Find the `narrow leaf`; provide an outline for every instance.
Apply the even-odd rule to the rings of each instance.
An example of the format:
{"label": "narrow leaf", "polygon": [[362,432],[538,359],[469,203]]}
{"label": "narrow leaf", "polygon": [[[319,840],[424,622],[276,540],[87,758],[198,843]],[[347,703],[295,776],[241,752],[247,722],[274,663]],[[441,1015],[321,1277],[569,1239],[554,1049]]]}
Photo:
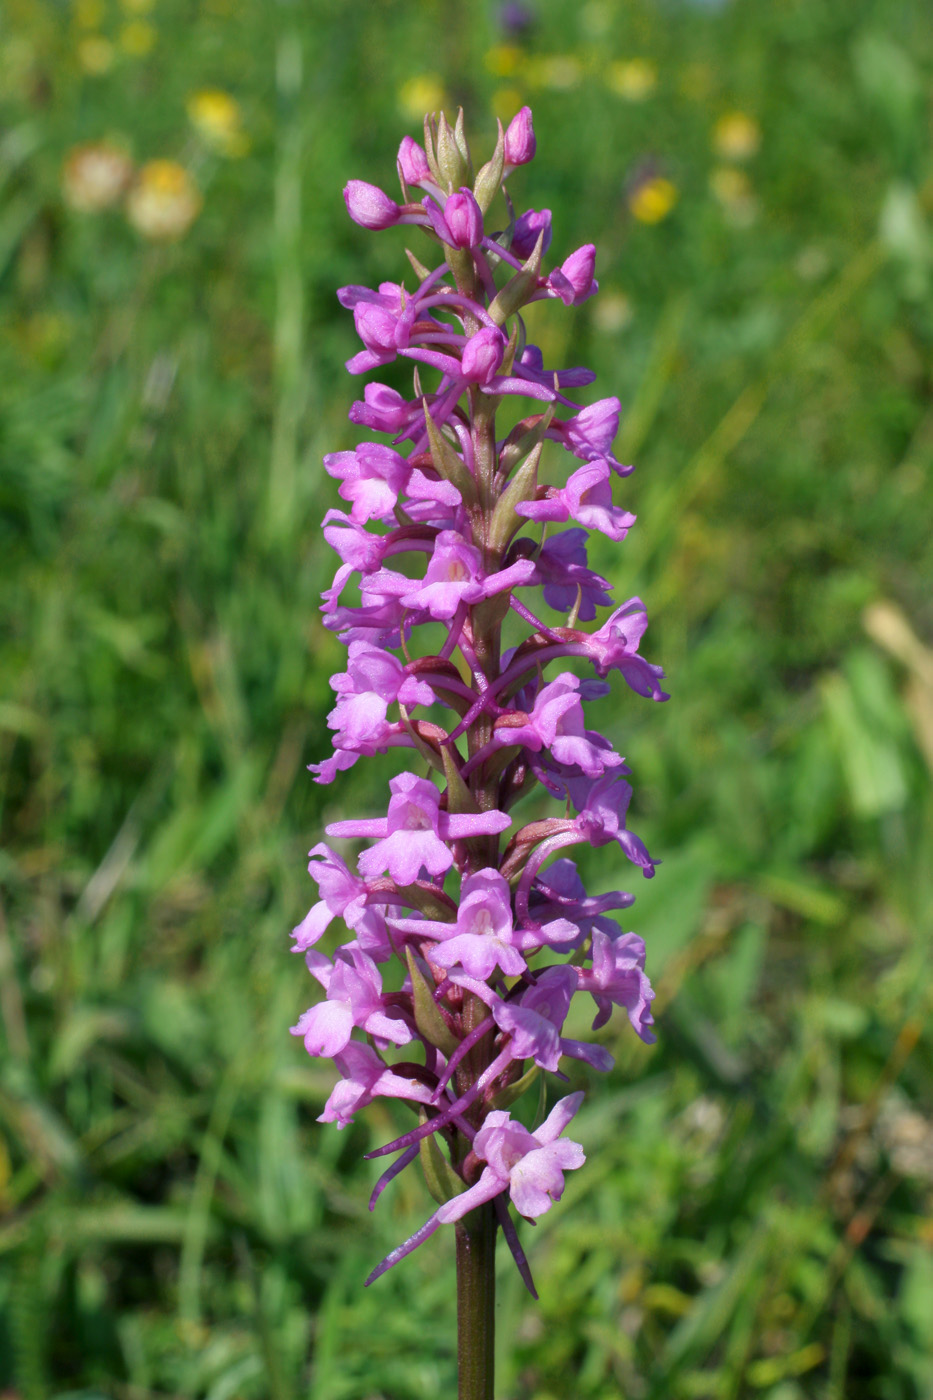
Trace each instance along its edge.
{"label": "narrow leaf", "polygon": [[405,954],[412,986],[415,1019],[419,1032],[433,1045],[449,1058],[457,1048],[458,1042],[447,1026],[435,1001],[431,990],[418,966],[411,948],[406,946]]}
{"label": "narrow leaf", "polygon": [[397,887],[399,892],[410,906],[417,909],[429,919],[454,922],[456,918],[456,905],[444,892],[425,882],[420,881],[410,885]]}
{"label": "narrow leaf", "polygon": [[[438,1144],[436,1134],[421,1139],[419,1146],[421,1164],[426,1184],[433,1199],[440,1205],[462,1193],[465,1188],[464,1183],[452,1168]],[[422,1109],[418,1115],[422,1123],[427,1121],[427,1114]]]}
{"label": "narrow leaf", "polygon": [[424,408],[425,420],[433,464],[442,479],[449,481],[459,492],[467,508],[472,508],[477,502],[476,484],[465,462],[436,426],[425,402]]}
{"label": "narrow leaf", "polygon": [[501,184],[504,165],[504,134],[501,121],[498,121],[498,138],[496,147],[492,157],[479,171],[474,186],[474,196],[481,209],[486,213]]}
{"label": "narrow leaf", "polygon": [[430,274],[430,271],[410,249],[406,248],[405,251],[411,265],[416,275],[422,283]]}
{"label": "narrow leaf", "polygon": [[496,504],[489,527],[489,544],[493,549],[504,551],[515,532],[525,523],[524,519],[516,514],[515,506],[534,499],[537,488],[537,473],[544,445],[540,441],[516,472]]}
{"label": "narrow leaf", "polygon": [[517,1080],[498,1093],[492,1101],[491,1107],[497,1110],[506,1109],[522,1095],[536,1080],[539,1076],[540,1070],[538,1066],[533,1064],[529,1070]]}
{"label": "narrow leaf", "polygon": [[472,159],[465,132],[463,108],[459,108],[454,130],[454,138],[459,151],[465,163],[467,172],[466,181],[472,181],[473,177]]}
{"label": "narrow leaf", "polygon": [[437,159],[435,147],[436,124],[432,114],[425,114],[424,121],[424,146],[429,167],[433,177],[438,185],[442,185],[443,181]]}
{"label": "narrow leaf", "polygon": [[502,326],[510,315],[519,310],[526,302],[530,293],[536,288],[539,280],[543,249],[544,232],[542,229],[532,253],[522,267],[498,293],[489,306],[489,315],[497,325]]}
{"label": "narrow leaf", "polygon": [[452,814],[476,814],[480,810],[473,795],[461,775],[455,755],[451,751],[451,745],[445,744],[440,747],[448,788],[448,811]]}

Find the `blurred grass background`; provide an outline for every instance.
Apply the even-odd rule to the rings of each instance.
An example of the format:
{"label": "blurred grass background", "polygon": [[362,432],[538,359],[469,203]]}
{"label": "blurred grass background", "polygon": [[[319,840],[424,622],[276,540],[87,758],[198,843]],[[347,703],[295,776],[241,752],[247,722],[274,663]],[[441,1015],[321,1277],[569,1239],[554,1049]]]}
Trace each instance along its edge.
{"label": "blurred grass background", "polygon": [[[579,1127],[589,1158],[558,1208],[525,1237],[542,1302],[525,1297],[507,1255],[501,1260],[501,1400],[801,1400],[925,1400],[933,1394],[933,1046],[928,952],[933,904],[933,490],[933,167],[930,144],[933,32],[926,0],[605,0],[449,8],[432,1],[8,0],[0,40],[0,551],[3,597],[0,721],[0,1388],[6,1399],[433,1400],[454,1390],[453,1251],[439,1237],[370,1292],[361,1279],[431,1208],[420,1181],[401,1177],[369,1216],[367,1146],[395,1127],[384,1103],[343,1134],[314,1123],[333,1078],[286,1031],[315,993],[286,936],[314,896],[303,858],[331,812],[376,808],[392,761],[364,763],[332,789],[315,788],[303,766],[326,752],[327,681],[341,650],[319,625],[318,592],[330,569],[318,522],[336,496],[320,454],[353,443],[345,412],[361,388],[341,371],[356,339],[334,288],[402,274],[404,234],[367,235],[346,220],[340,189],[351,175],[391,185],[396,146],[426,107],[466,105],[476,154],[523,100],[533,104],[540,156],[511,180],[517,204],[553,208],[557,256],[590,239],[598,244],[601,296],[570,314],[548,304],[533,323],[548,363],[590,363],[626,406],[619,456],[639,466],[617,497],[640,521],[622,550],[601,542],[594,563],[650,609],[647,655],[666,664],[674,699],[664,708],[616,695],[599,716],[636,773],[635,827],[665,862],[626,924],[646,936],[660,1012],[656,1047],[610,1034],[618,1070],[592,1087]],[[583,872],[597,889],[633,878],[602,851]]]}

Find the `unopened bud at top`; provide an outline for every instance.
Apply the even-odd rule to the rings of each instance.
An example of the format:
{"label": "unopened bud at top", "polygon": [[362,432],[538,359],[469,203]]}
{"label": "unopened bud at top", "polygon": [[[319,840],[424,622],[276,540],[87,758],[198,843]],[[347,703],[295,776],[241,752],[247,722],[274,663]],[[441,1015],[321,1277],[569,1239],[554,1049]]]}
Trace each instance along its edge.
{"label": "unopened bud at top", "polygon": [[402,213],[401,207],[379,188],[366,182],[358,180],[350,180],[344,190],[344,198],[348,212],[352,220],[362,227],[373,230],[381,230],[392,226],[398,222]]}
{"label": "unopened bud at top", "polygon": [[525,105],[513,118],[505,132],[505,166],[515,167],[528,163],[533,159],[536,149],[536,141],[533,126],[531,109]]}
{"label": "unopened bud at top", "polygon": [[424,181],[430,181],[432,177],[424,149],[415,140],[406,134],[401,143],[398,154],[398,165],[402,177],[407,184],[417,185]]}

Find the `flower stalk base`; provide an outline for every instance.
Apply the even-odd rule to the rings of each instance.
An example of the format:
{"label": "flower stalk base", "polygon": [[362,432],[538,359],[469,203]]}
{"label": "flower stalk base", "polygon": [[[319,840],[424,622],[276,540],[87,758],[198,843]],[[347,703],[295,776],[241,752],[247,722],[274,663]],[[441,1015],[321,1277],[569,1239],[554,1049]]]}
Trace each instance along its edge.
{"label": "flower stalk base", "polygon": [[487,1203],[457,1223],[456,1236],[458,1319],[458,1400],[494,1400],[495,1282],[495,1253],[496,1219],[493,1204]]}

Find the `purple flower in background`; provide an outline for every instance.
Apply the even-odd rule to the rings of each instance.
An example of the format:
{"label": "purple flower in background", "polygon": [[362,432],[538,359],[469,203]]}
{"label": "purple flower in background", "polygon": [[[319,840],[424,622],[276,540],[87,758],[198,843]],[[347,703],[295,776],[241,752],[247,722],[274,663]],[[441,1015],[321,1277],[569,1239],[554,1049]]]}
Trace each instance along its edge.
{"label": "purple flower in background", "polygon": [[[326,844],[313,846],[308,867],[319,896],[292,935],[323,995],[291,1028],[312,1056],[332,1060],[339,1076],[320,1117],[343,1128],[376,1097],[396,1099],[414,1125],[370,1156],[398,1155],[376,1184],[372,1204],[399,1172],[421,1160],[440,1207],[371,1274],[370,1283],[446,1224],[455,1224],[460,1274],[489,1294],[493,1254],[475,1249],[476,1229],[501,1228],[526,1284],[534,1290],[509,1207],[533,1221],[562,1197],[565,1171],[583,1166],[583,1150],[563,1135],[584,1095],[563,1097],[533,1132],[510,1118],[507,1105],[534,1079],[557,1074],[568,1056],[604,1073],[614,1061],[605,1046],[564,1035],[574,997],[593,998],[597,1032],[619,1005],[642,1042],[654,1040],[644,942],[608,917],[634,901],[626,890],[591,895],[568,850],[602,850],[600,871],[610,877],[632,863],[650,878],[656,864],[628,823],[632,776],[610,737],[587,725],[587,706],[613,692],[665,700],[661,668],[639,654],[648,618],[638,597],[614,606],[610,581],[590,567],[586,546],[591,531],[620,546],[636,520],[613,496],[614,477],[631,472],[612,455],[622,407],[615,397],[579,402],[595,375],[585,367],[553,367],[525,337],[524,309],[539,301],[554,315],[596,294],[596,248],[588,243],[542,266],[555,234],[551,211],[494,206],[504,182],[537,153],[531,110],[521,108],[475,175],[461,118],[427,117],[422,142],[405,135],[396,156],[402,202],[367,182],[350,179],[344,192],[349,217],[374,232],[410,224],[424,240],[408,284],[348,285],[337,292],[363,345],[346,366],[358,375],[410,361],[416,370],[411,392],[369,381],[348,411],[351,423],[387,441],[365,439],[323,458],[331,484],[322,532],[338,563],[322,598],[323,626],[347,647],[346,664],[331,677],[330,752],[308,766],[322,784],[371,756],[403,747],[406,763],[368,817],[337,809],[327,837],[362,842],[355,869]],[[550,815],[534,808],[513,827],[512,809],[538,786],[560,802]],[[500,23],[519,28],[534,17],[525,6],[506,6]],[[337,919],[349,932],[334,953],[330,939]],[[554,625],[538,616],[542,598],[560,616]]]}
{"label": "purple flower in background", "polygon": [[512,1058],[530,1059],[541,1068],[556,1072],[560,1057],[564,1054],[587,1061],[599,1070],[606,1071],[613,1065],[612,1057],[601,1047],[561,1037],[560,1032],[569,1009],[572,997],[579,988],[577,972],[571,966],[552,966],[545,969],[531,986],[522,992],[518,1000],[497,1004],[493,1009],[493,1016],[499,1028],[510,1036]]}
{"label": "purple flower in background", "polygon": [[520,3],[520,0],[508,0],[499,7],[498,20],[500,27],[505,35],[512,38],[519,38],[535,25],[536,19],[536,14],[533,8],[528,4]]}
{"label": "purple flower in background", "polygon": [[568,794],[579,815],[575,822],[576,829],[589,844],[599,847],[615,840],[631,861],[641,867],[644,875],[649,878],[655,874],[655,865],[641,840],[624,825],[632,792],[631,785],[622,778],[607,774],[594,781],[575,778],[568,780],[566,786]]}
{"label": "purple flower in background", "polygon": [[416,413],[409,402],[396,391],[382,384],[372,383],[365,386],[364,400],[353,404],[348,415],[351,422],[369,427],[374,430],[394,434],[416,421],[423,421],[422,415]]}

